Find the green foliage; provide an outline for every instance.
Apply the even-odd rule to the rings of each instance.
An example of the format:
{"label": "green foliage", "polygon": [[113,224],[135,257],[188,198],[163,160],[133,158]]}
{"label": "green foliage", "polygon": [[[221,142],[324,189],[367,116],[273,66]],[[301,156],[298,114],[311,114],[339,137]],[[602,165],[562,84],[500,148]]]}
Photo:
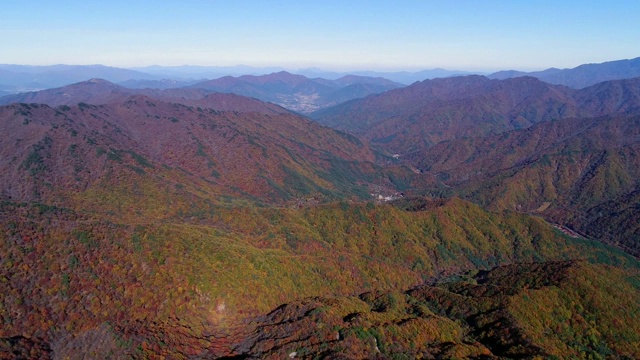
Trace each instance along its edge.
{"label": "green foliage", "polygon": [[113,161],[120,163],[122,163],[123,159],[122,158],[122,151],[113,149],[114,148],[110,148],[108,153],[107,154],[107,159]]}
{"label": "green foliage", "polygon": [[[517,261],[530,261],[584,257],[598,261],[597,253],[606,253],[608,261],[634,270],[638,262],[597,243],[577,241],[558,232],[539,219],[512,213],[503,214],[489,213],[474,205],[455,199],[417,211],[407,211],[396,206],[344,201],[299,209],[264,207],[238,202],[226,205],[204,201],[164,202],[161,191],[153,192],[144,179],[137,186],[147,199],[143,201],[116,199],[100,203],[101,217],[111,216],[112,222],[89,218],[51,206],[19,206],[7,203],[0,218],[4,228],[13,230],[0,235],[36,239],[29,254],[13,246],[15,240],[0,242],[5,261],[0,266],[0,276],[29,285],[14,287],[18,293],[7,297],[3,306],[21,309],[17,299],[32,297],[37,315],[60,292],[68,298],[68,306],[32,318],[45,322],[53,316],[61,327],[89,328],[104,321],[118,319],[164,322],[176,317],[195,327],[202,322],[203,314],[219,326],[237,324],[251,314],[268,311],[279,304],[310,296],[386,290],[392,293],[372,297],[364,308],[352,308],[353,312],[369,311],[373,323],[351,324],[353,339],[368,338],[361,346],[373,350],[375,344],[389,355],[400,351],[396,345],[400,341],[409,348],[409,334],[419,330],[420,340],[413,345],[419,348],[428,341],[451,341],[464,347],[455,334],[462,329],[444,318],[426,318],[412,325],[379,325],[401,314],[440,314],[428,301],[408,305],[405,296],[391,290],[410,288],[438,275]],[[108,215],[107,211],[121,211],[119,207],[141,211],[139,217]],[[320,319],[331,315],[332,309],[315,306],[310,314]],[[33,323],[14,322],[4,329],[38,329]],[[49,295],[39,284],[54,276],[56,283]],[[123,196],[124,192],[100,194],[100,196]],[[450,316],[457,318],[464,315],[460,309]],[[175,215],[166,214],[169,203]],[[536,283],[519,276],[530,286]],[[517,236],[519,244],[515,250],[513,241]],[[12,265],[26,265],[29,271]],[[609,341],[607,347],[618,352]],[[467,276],[464,284],[472,284]],[[60,224],[54,228],[46,224]]]}
{"label": "green foliage", "polygon": [[318,190],[319,190],[312,181],[307,178],[295,170],[286,166],[283,166],[283,171],[285,172],[286,176],[284,180],[284,184],[287,191],[293,193],[293,194],[306,195]]}
{"label": "green foliage", "polygon": [[89,249],[94,249],[99,247],[99,243],[88,231],[80,230],[76,230],[78,229],[74,230],[73,230],[72,234],[75,238],[78,241],[83,244]]}
{"label": "green foliage", "polygon": [[51,147],[52,139],[48,137],[46,137],[31,148],[31,152],[26,156],[21,165],[21,169],[28,170],[31,176],[35,176],[43,173],[48,170],[47,166],[43,157],[42,153],[46,153]]}
{"label": "green foliage", "polygon": [[138,164],[141,166],[149,168],[153,168],[153,165],[146,159],[142,156],[131,150],[127,152],[130,154],[130,155],[136,162]]}
{"label": "green foliage", "polygon": [[144,169],[140,168],[135,166],[127,165],[127,167],[133,170],[136,174],[141,175],[145,175],[146,173]]}

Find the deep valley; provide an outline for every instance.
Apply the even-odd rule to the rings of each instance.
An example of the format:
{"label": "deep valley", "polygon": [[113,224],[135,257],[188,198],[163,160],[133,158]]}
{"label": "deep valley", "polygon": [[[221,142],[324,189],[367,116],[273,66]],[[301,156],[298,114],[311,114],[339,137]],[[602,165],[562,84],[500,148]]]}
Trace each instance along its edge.
{"label": "deep valley", "polygon": [[[611,79],[611,64],[604,63],[591,82],[580,69],[549,77],[551,73],[474,75],[427,79],[407,85],[377,77],[347,76],[332,80],[279,72],[266,75],[229,76],[198,82],[166,81],[156,88],[133,86],[160,80],[119,77],[120,84],[94,78],[37,91],[7,94],[0,101],[0,359],[210,359],[318,359],[566,359],[639,359],[640,355],[640,79],[632,75]],[[625,70],[636,63],[619,62]]]}

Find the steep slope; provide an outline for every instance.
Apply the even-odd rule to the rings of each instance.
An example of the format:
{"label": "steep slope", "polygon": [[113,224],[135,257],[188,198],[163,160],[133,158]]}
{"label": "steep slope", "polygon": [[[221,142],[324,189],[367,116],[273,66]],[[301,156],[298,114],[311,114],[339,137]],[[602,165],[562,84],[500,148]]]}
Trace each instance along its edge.
{"label": "steep slope", "polygon": [[639,58],[620,60],[607,62],[596,64],[585,64],[569,69],[561,69],[551,68],[543,71],[531,72],[509,71],[501,71],[487,76],[493,79],[504,79],[523,76],[531,76],[552,84],[564,85],[572,88],[579,89],[605,81],[640,77],[640,56]]}
{"label": "steep slope", "polygon": [[353,101],[322,111],[314,113],[312,117],[323,124],[361,135],[391,152],[403,154],[410,151],[424,148],[444,140],[480,134],[495,133],[529,126],[534,123],[560,117],[573,116],[579,111],[566,88],[552,86],[531,78],[523,78],[503,81],[491,80],[481,76],[463,77],[429,80],[414,84],[408,87]]}
{"label": "steep slope", "polygon": [[[637,277],[613,268],[572,261],[504,266],[481,272],[476,271],[428,286],[423,286],[403,292],[367,292],[355,297],[317,297],[282,305],[258,320],[255,332],[234,347],[237,352],[249,358],[283,358],[290,356],[306,358],[319,357],[352,359],[371,358],[574,358],[637,357],[640,353],[638,332],[640,323],[633,319],[639,311],[633,306],[640,301],[640,292],[633,285]],[[618,333],[616,324],[623,324],[624,332]]]}
{"label": "steep slope", "polygon": [[[550,219],[566,224],[597,238],[616,243],[638,255],[640,251],[636,226],[632,220],[636,215],[629,196],[640,188],[640,117],[635,115],[582,119],[567,119],[537,124],[528,129],[509,132],[501,135],[455,140],[438,144],[427,150],[413,154],[408,157],[422,171],[431,173],[452,190],[495,209],[507,209],[540,213]],[[598,226],[603,220],[618,223],[619,227],[606,227],[606,232]],[[621,209],[614,211],[616,202]]]}
{"label": "steep slope", "polygon": [[[286,327],[287,322],[271,321],[278,312],[258,322],[246,322],[284,303],[316,296],[344,296],[366,292],[396,292],[422,284],[431,278],[518,261],[527,262],[581,257],[629,268],[627,273],[618,271],[619,277],[637,278],[638,261],[595,243],[569,238],[538,219],[516,214],[493,214],[458,199],[443,203],[426,202],[428,210],[408,211],[389,205],[339,203],[301,209],[212,206],[195,202],[191,208],[201,214],[160,219],[127,217],[117,221],[104,220],[101,213],[112,209],[82,212],[39,204],[0,203],[0,245],[4,255],[0,261],[0,290],[5,294],[0,309],[0,338],[19,347],[18,335],[27,338],[23,345],[52,352],[57,357],[159,357],[178,358],[241,355],[248,341],[260,340],[261,346],[248,353],[259,357],[258,350],[269,344],[269,339],[250,335],[258,330],[276,336],[260,323]],[[395,351],[408,350],[411,338],[432,342],[454,342],[459,350],[472,351],[486,349],[490,342],[473,345],[464,338],[469,329],[444,317],[430,317],[430,311],[439,314],[441,310],[430,305],[418,313],[403,315],[404,301],[401,294],[398,303],[387,305],[384,297],[372,296],[361,297],[367,304],[350,301],[335,320],[345,331],[327,326],[313,328],[356,344],[359,331],[379,328],[387,334],[378,347],[390,346],[394,316],[399,320],[417,318],[418,323],[399,328],[402,340]],[[288,331],[287,336],[303,345],[308,327],[300,332]],[[467,309],[469,301],[485,301],[473,293],[456,305]],[[632,314],[621,323],[631,331],[638,321]],[[301,311],[307,316],[324,316],[309,306]],[[370,339],[352,350],[375,349]],[[638,289],[626,294],[632,301],[622,303],[631,306]],[[272,351],[293,351],[297,349],[266,347]],[[597,296],[602,291],[598,282],[591,293]],[[612,307],[613,316],[627,310]],[[412,297],[425,302],[423,295],[409,293]],[[143,205],[133,204],[134,209],[146,211]],[[542,285],[551,281],[540,275]],[[437,302],[446,310],[449,302]],[[592,309],[593,316],[599,316],[599,310]],[[438,350],[446,353],[447,345]]]}
{"label": "steep slope", "polygon": [[[269,202],[282,202],[301,197],[369,196],[368,185],[378,178],[374,155],[367,146],[351,136],[328,129],[290,113],[273,113],[269,105],[264,112],[226,112],[159,101],[138,95],[123,102],[97,106],[82,103],[75,107],[63,106],[54,108],[44,105],[15,104],[0,108],[1,128],[5,136],[0,140],[2,185],[0,191],[3,197],[15,201],[30,201],[59,202],[69,198],[69,191],[80,192],[76,198],[89,204],[97,202],[89,195],[118,188],[113,194],[128,193],[129,198],[102,199],[102,201],[146,201],[145,191],[168,192],[214,199],[226,194]],[[224,96],[240,101],[236,96]]]}
{"label": "steep slope", "polygon": [[572,117],[591,117],[604,115],[633,113],[640,108],[640,79],[635,79],[605,82],[579,91],[559,86],[550,85],[530,77],[501,80],[492,80],[479,76],[464,77],[430,80],[414,84],[408,87],[353,101],[313,113],[312,117],[322,124],[361,135],[387,151],[401,155],[427,148],[442,141],[491,134],[528,127],[539,122]]}
{"label": "steep slope", "polygon": [[636,114],[640,113],[640,78],[632,78],[634,79],[616,80],[608,81],[596,84],[580,90],[574,95],[579,106],[594,116],[598,116],[610,114]]}

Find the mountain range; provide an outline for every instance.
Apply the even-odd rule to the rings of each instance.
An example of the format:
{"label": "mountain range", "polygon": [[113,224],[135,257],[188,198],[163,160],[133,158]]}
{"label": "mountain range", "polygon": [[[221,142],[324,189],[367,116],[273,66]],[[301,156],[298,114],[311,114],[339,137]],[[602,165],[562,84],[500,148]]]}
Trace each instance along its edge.
{"label": "mountain range", "polygon": [[357,99],[314,112],[310,116],[322,124],[351,132],[364,138],[392,153],[405,154],[427,148],[442,141],[463,137],[469,137],[525,128],[539,122],[572,117],[590,117],[616,113],[623,114],[637,112],[640,105],[639,78],[605,82],[580,90],[575,90],[562,86],[552,85],[531,77],[524,77],[502,80],[492,80],[480,75],[421,81],[406,87],[361,99]]}
{"label": "mountain range", "polygon": [[258,99],[278,104],[288,109],[302,113],[309,113],[315,110],[338,104],[353,99],[401,87],[403,85],[381,78],[372,78],[350,75],[342,77],[336,80],[328,80],[320,78],[314,79],[309,79],[301,75],[294,75],[283,71],[261,76],[255,76],[247,75],[235,78],[230,76],[194,84],[189,87],[198,88],[216,92],[233,93]]}
{"label": "mountain range", "polygon": [[[294,358],[360,359],[451,358],[484,359],[640,358],[640,182],[640,79],[607,80],[581,89],[551,84],[531,76],[503,79],[472,75],[420,81],[404,87],[384,79],[350,76],[330,80],[277,72],[266,75],[231,76],[193,84],[149,78],[151,88],[127,87],[97,78],[61,87],[2,97],[0,108],[0,212],[0,358],[82,358],[271,359]],[[290,110],[302,103],[294,97],[305,98],[309,107]],[[310,119],[298,113],[315,109]]]}
{"label": "mountain range", "polygon": [[550,68],[545,70],[532,72],[526,72],[510,70],[511,71],[501,71],[488,75],[489,78],[496,79],[503,79],[526,76],[532,76],[551,84],[565,85],[572,88],[579,89],[596,84],[600,82],[611,80],[616,80],[640,77],[640,58],[620,60],[596,64],[585,64],[569,69],[564,69]]}
{"label": "mountain range", "polygon": [[[640,114],[640,78],[608,81],[578,90],[546,83],[531,77],[497,80],[476,76],[429,80],[363,99],[352,101],[311,114],[321,123],[362,136],[383,151],[405,160],[428,178],[439,180],[421,192],[431,194],[457,194],[493,209],[533,212],[587,234],[624,248],[634,254],[639,254],[640,238],[631,199],[638,190],[637,156],[639,143],[637,119],[631,114]],[[624,211],[616,212],[594,210],[612,206],[612,202],[622,204]],[[604,227],[607,222],[618,225]]]}
{"label": "mountain range", "polygon": [[[12,93],[39,90],[67,85],[88,80],[94,78],[99,78],[130,87],[142,87],[163,88],[185,86],[208,79],[215,79],[228,76],[239,77],[245,75],[258,76],[281,72],[285,70],[278,67],[254,67],[246,66],[218,67],[196,66],[152,66],[127,69],[100,65],[62,65],[40,66],[0,64],[0,91],[7,91]],[[436,69],[413,72],[406,71],[396,72],[359,71],[346,73],[325,71],[317,69],[300,69],[294,73],[312,78],[325,78],[333,80],[351,75],[376,78],[381,77],[388,79],[392,82],[406,84],[429,78],[468,74],[468,72],[442,69]]]}
{"label": "mountain range", "polygon": [[162,77],[157,76],[144,73],[138,71],[100,65],[66,65],[36,66],[0,64],[0,90],[15,92],[34,90],[38,90],[62,86],[88,80],[92,78],[102,78],[114,82],[119,82],[134,79],[160,80]]}
{"label": "mountain range", "polygon": [[[169,99],[200,99],[211,93],[229,93],[251,97],[276,104],[297,112],[306,113],[345,101],[400,87],[402,85],[380,78],[371,78],[355,76],[346,76],[336,80],[310,79],[300,75],[295,75],[285,72],[259,76],[251,76],[247,75],[236,78],[230,76],[193,84],[185,82],[173,82],[150,80],[139,82],[124,82],[129,88],[117,85],[103,79],[93,79],[59,88],[8,95],[0,98],[0,104],[7,104],[15,102],[29,102],[44,103],[52,105],[75,104],[82,102],[101,104],[116,98],[121,98],[134,94],[140,94]],[[139,87],[145,85],[158,85],[157,88]],[[174,87],[174,85],[187,85],[183,87]]]}

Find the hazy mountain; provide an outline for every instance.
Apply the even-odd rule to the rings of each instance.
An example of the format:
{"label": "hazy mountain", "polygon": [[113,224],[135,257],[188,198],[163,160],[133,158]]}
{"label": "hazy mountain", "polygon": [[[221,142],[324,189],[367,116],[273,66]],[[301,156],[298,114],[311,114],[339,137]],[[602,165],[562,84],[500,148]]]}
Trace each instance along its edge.
{"label": "hazy mountain", "polygon": [[161,89],[131,89],[100,79],[92,79],[87,81],[74,84],[59,88],[11,95],[0,98],[0,104],[19,103],[29,103],[46,104],[53,107],[63,105],[75,105],[82,103],[97,105],[112,103],[123,102],[133,95],[142,95],[161,100],[188,105],[214,109],[220,111],[255,112],[274,114],[290,112],[278,105],[265,103],[256,99],[252,99],[232,94],[214,93],[201,89],[179,88]]}
{"label": "hazy mountain", "polygon": [[[120,83],[128,87],[117,85],[101,79],[92,79],[65,87],[7,95],[0,98],[0,104],[6,104],[15,102],[44,103],[52,106],[76,104],[80,102],[95,104],[107,103],[113,99],[138,94],[174,100],[183,98],[190,99],[200,98],[211,92],[232,93],[271,102],[298,112],[305,112],[332,105],[356,98],[400,87],[401,85],[382,78],[372,78],[357,76],[346,76],[337,80],[309,79],[304,76],[282,72],[259,76],[244,75],[236,78],[230,76],[196,83],[165,80],[131,80]],[[180,89],[176,86],[190,84]]]}
{"label": "hazy mountain", "polygon": [[607,62],[596,64],[585,64],[569,69],[561,69],[551,68],[546,70],[533,72],[507,71],[501,71],[487,76],[493,79],[503,79],[524,76],[532,76],[549,83],[563,85],[578,89],[586,87],[604,81],[640,77],[640,58],[621,60]]}
{"label": "hazy mountain", "polygon": [[154,66],[136,67],[130,69],[132,70],[152,74],[163,78],[182,79],[210,79],[228,76],[255,75],[262,75],[285,70],[279,67],[255,67],[243,65],[229,66],[195,66],[191,65],[177,66],[164,66],[152,65]]}
{"label": "hazy mountain", "polygon": [[308,69],[301,69],[293,72],[312,78],[316,78],[337,79],[346,76],[351,75],[367,77],[381,77],[399,83],[406,85],[411,84],[417,81],[422,81],[428,79],[477,74],[482,74],[478,72],[474,72],[454,70],[448,70],[439,68],[435,69],[416,71],[398,71],[394,72],[372,71],[355,71],[347,73],[341,72],[332,72],[314,68]]}
{"label": "hazy mountain", "polygon": [[449,70],[440,68],[415,71],[354,71],[346,72],[328,71],[317,68],[295,69],[286,69],[279,67],[255,67],[243,65],[222,67],[210,66],[158,66],[136,67],[130,69],[133,70],[168,78],[179,79],[199,79],[204,78],[213,79],[228,76],[236,76],[249,75],[258,76],[285,71],[310,78],[321,78],[334,80],[343,77],[351,75],[365,77],[379,77],[388,79],[394,82],[406,85],[418,81],[435,78],[444,77],[478,74],[477,72],[473,72],[458,70]]}
{"label": "hazy mountain", "polygon": [[5,89],[14,91],[37,90],[58,87],[94,78],[101,78],[113,82],[120,82],[132,79],[146,79],[150,80],[161,79],[156,76],[142,72],[100,65],[63,65],[41,66],[13,65],[0,65],[0,82],[6,86],[11,87]]}
{"label": "hazy mountain", "polygon": [[301,75],[296,75],[283,71],[260,76],[246,75],[238,77],[228,76],[191,85],[190,88],[200,88],[217,92],[233,93],[275,103],[289,109],[302,113],[306,113],[352,99],[401,87],[401,85],[383,78],[371,78],[359,76],[346,76],[335,80],[319,79],[310,79]]}
{"label": "hazy mountain", "polygon": [[171,79],[155,80],[135,80],[133,79],[120,82],[118,84],[125,87],[133,89],[164,89],[185,87],[199,82],[204,81],[202,79],[196,80],[175,80]]}

